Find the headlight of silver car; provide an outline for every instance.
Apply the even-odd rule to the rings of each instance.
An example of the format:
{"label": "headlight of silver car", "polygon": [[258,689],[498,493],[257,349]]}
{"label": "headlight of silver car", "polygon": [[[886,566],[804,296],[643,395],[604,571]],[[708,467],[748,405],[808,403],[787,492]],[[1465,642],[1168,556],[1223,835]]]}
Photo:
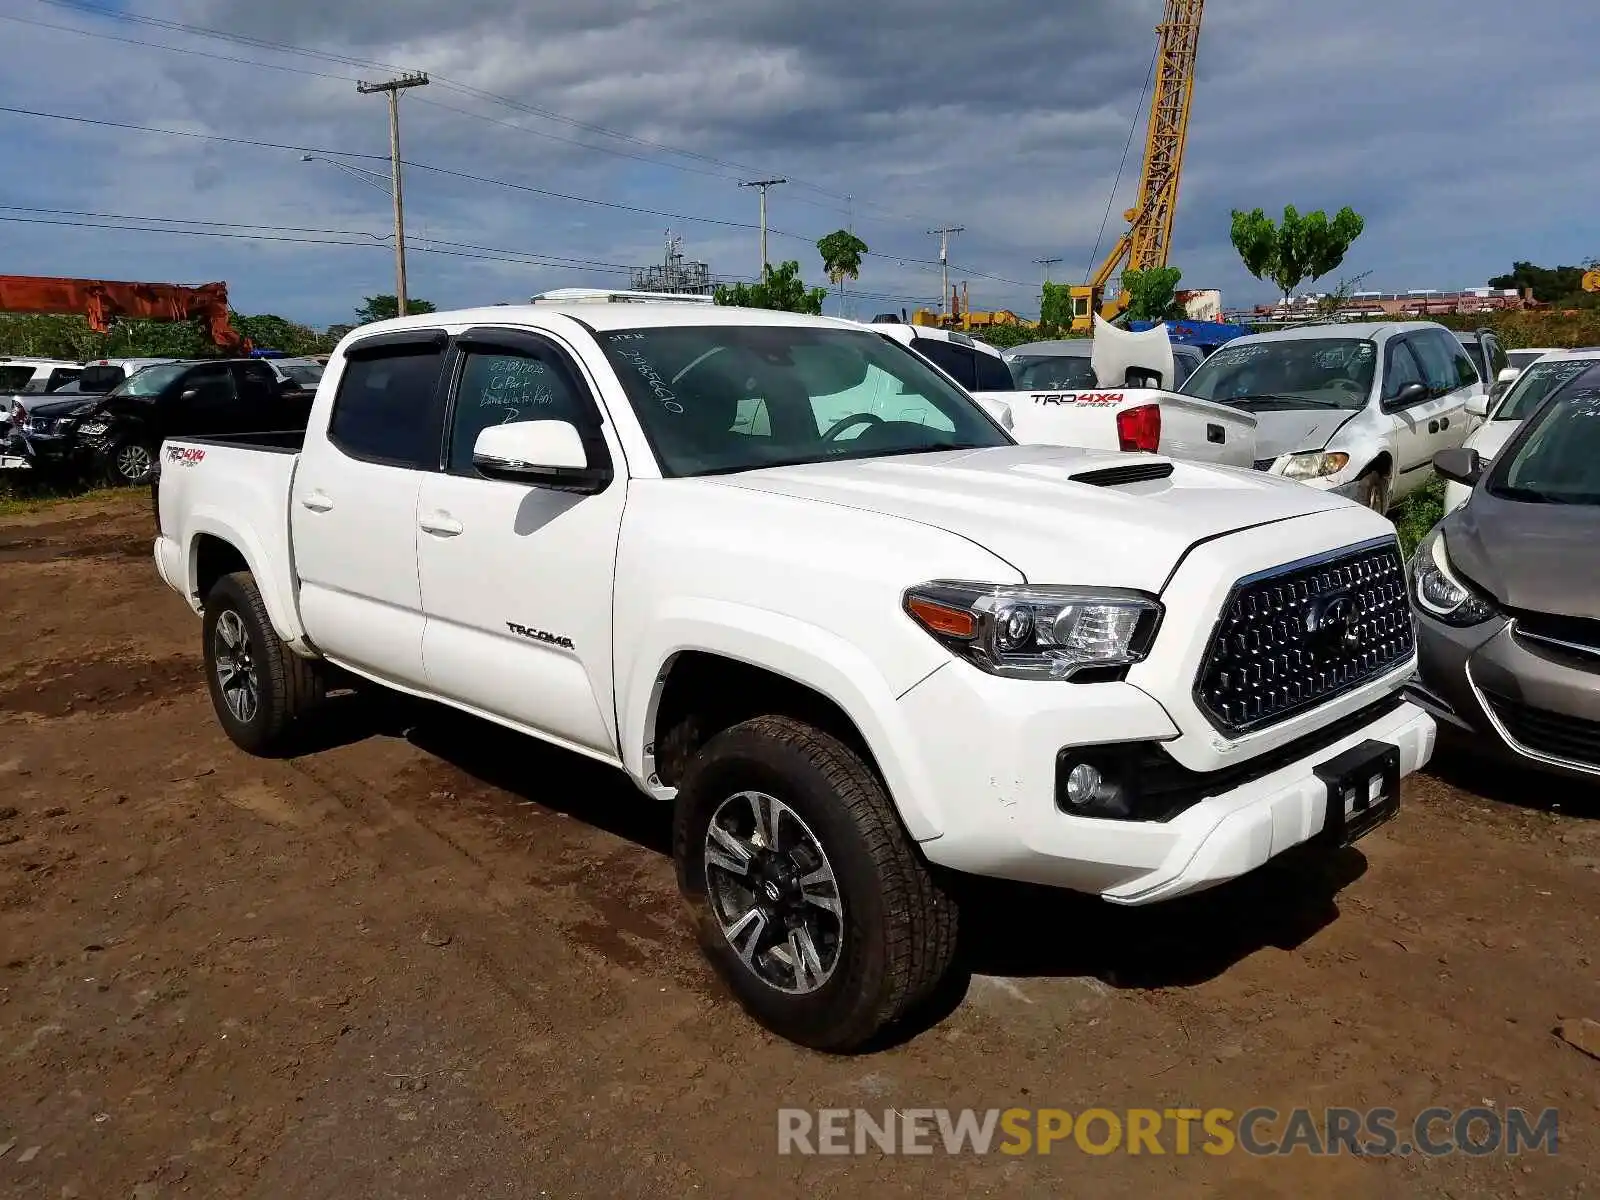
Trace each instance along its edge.
{"label": "headlight of silver car", "polygon": [[932,581],[907,590],[902,601],[906,612],[934,638],[977,667],[1000,677],[1036,679],[1070,679],[1088,672],[1117,671],[1143,659],[1153,640],[1162,610],[1158,600],[1142,592],[1116,589],[1087,589],[1038,585],[1002,585],[961,581]]}
{"label": "headlight of silver car", "polygon": [[1457,576],[1453,571],[1447,557],[1444,540],[1440,530],[1434,529],[1419,545],[1413,557],[1411,568],[1413,595],[1419,608],[1430,616],[1448,625],[1464,627],[1480,624],[1496,615],[1494,604]]}
{"label": "headlight of silver car", "polygon": [[1289,456],[1282,471],[1283,477],[1303,480],[1328,477],[1337,474],[1348,466],[1350,455],[1340,452],[1328,452],[1319,450],[1294,454]]}

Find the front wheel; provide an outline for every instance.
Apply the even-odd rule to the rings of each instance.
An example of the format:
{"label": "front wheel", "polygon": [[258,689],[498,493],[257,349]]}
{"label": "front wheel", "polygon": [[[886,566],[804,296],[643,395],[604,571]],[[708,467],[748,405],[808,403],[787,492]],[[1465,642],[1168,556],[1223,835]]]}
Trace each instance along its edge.
{"label": "front wheel", "polygon": [[207,595],[204,603],[203,646],[209,689],[218,720],[231,740],[242,749],[257,756],[275,756],[292,752],[300,721],[323,700],[325,685],[321,665],[294,654],[279,638],[270,621],[263,600],[252,576],[243,570],[220,578]]}
{"label": "front wheel", "polygon": [[1371,468],[1359,478],[1357,488],[1357,496],[1358,502],[1382,515],[1386,515],[1389,507],[1390,488],[1388,476],[1379,468]]}
{"label": "front wheel", "polygon": [[149,483],[155,472],[156,452],[149,444],[136,440],[128,440],[115,444],[106,455],[106,470],[109,481],[112,485],[141,486]]}
{"label": "front wheel", "polygon": [[908,838],[879,780],[854,751],[824,732],[787,718],[766,715],[719,733],[695,756],[678,790],[673,847],[681,890],[693,913],[702,949],[749,1014],[778,1035],[813,1048],[836,1052],[858,1050],[929,994],[947,971],[954,956],[958,912]]}

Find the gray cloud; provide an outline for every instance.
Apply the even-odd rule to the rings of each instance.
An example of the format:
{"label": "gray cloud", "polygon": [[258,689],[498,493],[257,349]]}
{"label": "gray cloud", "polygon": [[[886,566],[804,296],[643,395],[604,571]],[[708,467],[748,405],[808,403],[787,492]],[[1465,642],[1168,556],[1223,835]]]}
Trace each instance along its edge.
{"label": "gray cloud", "polygon": [[[405,98],[405,153],[417,162],[653,209],[751,223],[755,197],[735,187],[735,162],[796,181],[772,192],[773,251],[819,274],[811,240],[846,221],[846,194],[858,229],[875,250],[858,287],[888,296],[933,300],[938,283],[928,226],[959,222],[953,261],[1024,285],[971,277],[974,306],[1035,307],[1038,257],[1062,256],[1057,279],[1083,272],[1089,261],[1153,50],[1160,0],[1095,0],[1068,6],[1001,0],[980,9],[938,0],[788,4],[770,0],[593,0],[589,3],[388,0],[382,5],[191,0],[161,16],[437,73],[439,83]],[[1597,168],[1586,142],[1600,99],[1589,61],[1600,14],[1560,0],[1528,0],[1514,9],[1470,9],[1433,0],[1377,8],[1229,0],[1208,10],[1173,259],[1192,286],[1220,286],[1231,303],[1269,291],[1243,273],[1226,241],[1229,207],[1358,207],[1369,219],[1345,272],[1372,270],[1371,286],[1451,286],[1480,282],[1518,257],[1572,261],[1584,255]],[[357,95],[352,81],[245,66],[0,22],[8,48],[4,104],[381,155],[387,149],[381,99]],[[6,176],[6,203],[388,233],[386,197],[334,169],[287,152],[0,118],[0,145],[38,170]],[[370,249],[298,246],[0,224],[0,246],[15,271],[230,281],[238,304],[322,322],[343,318],[362,294],[393,288],[383,242]],[[617,211],[412,170],[406,179],[412,237],[536,251],[611,264],[654,260],[669,224],[719,273],[752,275],[758,265],[753,231]],[[516,298],[543,287],[616,278],[418,252],[412,289],[447,304]],[[9,10],[23,17],[343,76],[378,72],[85,17],[37,2]],[[445,86],[447,79],[723,161],[679,157],[487,102]],[[1100,251],[1116,237],[1137,180],[1141,123]],[[601,144],[635,159],[572,145]]]}

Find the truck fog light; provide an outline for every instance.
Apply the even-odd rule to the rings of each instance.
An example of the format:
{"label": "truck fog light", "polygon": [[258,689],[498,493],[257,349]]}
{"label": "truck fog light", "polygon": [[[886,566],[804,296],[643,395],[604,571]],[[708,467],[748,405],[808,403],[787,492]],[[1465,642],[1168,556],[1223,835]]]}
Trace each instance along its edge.
{"label": "truck fog light", "polygon": [[1071,769],[1067,776],[1065,790],[1067,801],[1075,807],[1082,808],[1097,798],[1105,785],[1104,777],[1098,768],[1088,763],[1079,763]]}

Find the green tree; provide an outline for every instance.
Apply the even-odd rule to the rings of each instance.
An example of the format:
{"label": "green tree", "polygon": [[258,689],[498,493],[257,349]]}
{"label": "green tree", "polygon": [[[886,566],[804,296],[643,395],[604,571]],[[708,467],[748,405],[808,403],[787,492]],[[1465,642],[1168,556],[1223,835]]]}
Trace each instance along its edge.
{"label": "green tree", "polygon": [[1247,213],[1240,210],[1232,210],[1231,240],[1247,270],[1256,278],[1273,282],[1286,300],[1303,281],[1318,279],[1339,267],[1352,244],[1364,229],[1364,219],[1347,205],[1330,220],[1322,209],[1301,216],[1293,205],[1287,205],[1280,224],[1276,224],[1259,208]]}
{"label": "green tree", "polygon": [[[355,310],[358,325],[398,317],[398,299],[393,293],[365,297],[362,305]],[[430,313],[437,311],[436,307],[432,302],[416,297],[407,297],[407,315]]]}
{"label": "green tree", "polygon": [[839,315],[844,316],[844,279],[858,280],[862,258],[869,252],[865,242],[848,230],[838,230],[819,239],[816,244],[823,263],[825,274],[839,289]]}
{"label": "green tree", "polygon": [[1069,284],[1046,282],[1042,285],[1040,314],[1040,329],[1063,330],[1070,328],[1072,319],[1072,303]]}
{"label": "green tree", "polygon": [[1121,286],[1129,295],[1128,315],[1130,320],[1159,322],[1184,317],[1184,308],[1176,299],[1177,286],[1181,278],[1181,270],[1173,266],[1141,270],[1124,270],[1121,279]]}
{"label": "green tree", "polygon": [[323,338],[312,329],[273,314],[246,316],[234,312],[231,317],[233,326],[256,347],[280,350],[291,356],[300,356],[319,352],[323,346]]}
{"label": "green tree", "polygon": [[826,294],[825,289],[818,287],[808,288],[800,278],[798,261],[788,260],[775,267],[767,266],[761,282],[716,286],[714,293],[715,304],[788,311],[820,315]]}
{"label": "green tree", "polygon": [[1510,273],[1488,279],[1489,287],[1522,290],[1532,289],[1535,300],[1554,304],[1561,303],[1570,307],[1583,296],[1582,285],[1585,267],[1565,265],[1547,269],[1525,261],[1516,261]]}

